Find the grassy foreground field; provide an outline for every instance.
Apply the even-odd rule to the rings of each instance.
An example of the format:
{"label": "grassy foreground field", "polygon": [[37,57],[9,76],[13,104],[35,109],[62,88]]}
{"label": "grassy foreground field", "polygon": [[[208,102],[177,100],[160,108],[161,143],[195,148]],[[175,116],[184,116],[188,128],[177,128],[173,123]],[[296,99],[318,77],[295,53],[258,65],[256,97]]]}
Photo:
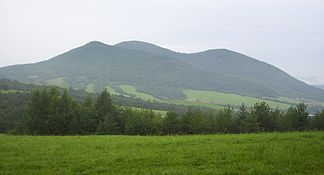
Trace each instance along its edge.
{"label": "grassy foreground field", "polygon": [[301,132],[299,133],[244,134],[218,135],[170,136],[16,136],[0,135],[0,174],[259,174],[324,174],[324,132]]}

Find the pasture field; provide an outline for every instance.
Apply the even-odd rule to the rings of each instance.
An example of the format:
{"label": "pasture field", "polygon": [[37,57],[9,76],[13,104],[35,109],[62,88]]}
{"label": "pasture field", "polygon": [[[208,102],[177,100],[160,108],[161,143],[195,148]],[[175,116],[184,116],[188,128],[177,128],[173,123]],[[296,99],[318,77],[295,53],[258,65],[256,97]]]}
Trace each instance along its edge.
{"label": "pasture field", "polygon": [[[126,85],[120,85],[118,86],[124,93],[133,95],[137,98],[148,101],[155,101],[182,105],[207,107],[218,110],[223,108],[228,105],[232,106],[236,111],[244,102],[246,106],[252,107],[255,103],[264,101],[269,104],[271,108],[277,108],[282,110],[286,110],[291,106],[303,102],[303,101],[286,97],[270,98],[272,97],[258,98],[252,97],[235,94],[225,93],[215,91],[193,90],[183,90],[183,92],[186,96],[186,99],[160,99],[153,96],[149,94],[143,92],[139,92],[134,86]],[[121,93],[117,92],[112,86],[107,86],[108,91],[112,94],[117,95],[121,95]],[[314,104],[324,106],[324,102],[315,102],[304,101],[304,103],[310,105]]]}
{"label": "pasture field", "polygon": [[137,91],[135,87],[128,85],[121,85],[119,86],[125,93],[134,95],[138,98],[145,100],[149,100],[176,104],[192,106],[200,106],[207,107],[215,109],[223,109],[227,105],[235,106],[236,110],[239,106],[241,106],[243,102],[248,106],[252,106],[258,102],[264,101],[268,104],[273,108],[287,109],[293,104],[287,104],[290,103],[298,104],[299,101],[284,97],[273,100],[269,99],[262,99],[234,94],[230,94],[213,91],[193,90],[184,90],[183,92],[187,98],[185,99],[159,99],[149,94]]}
{"label": "pasture field", "polygon": [[149,94],[144,93],[137,91],[137,89],[135,87],[127,85],[119,85],[119,86],[125,93],[134,95],[138,98],[140,98],[144,100],[159,101],[160,101],[160,100]]}
{"label": "pasture field", "polygon": [[50,79],[46,81],[46,84],[50,85],[54,85],[64,88],[69,88],[69,84],[64,80],[67,78],[63,77],[55,77],[57,78]]}
{"label": "pasture field", "polygon": [[162,101],[169,103],[177,104],[182,105],[194,106],[207,107],[218,110],[223,109],[224,109],[224,106],[220,106],[215,104],[207,103],[199,101],[192,101],[180,99],[165,99]]}
{"label": "pasture field", "polygon": [[135,87],[134,86],[126,85],[121,85],[119,86],[125,93],[134,95],[138,98],[142,99],[143,100],[148,100],[162,102],[175,104],[193,106],[197,106],[208,107],[214,109],[222,109],[225,107],[214,104],[202,102],[186,100],[184,99],[159,99],[153,96],[152,95],[137,91]]}
{"label": "pasture field", "polygon": [[21,174],[43,175],[58,174],[177,174],[253,174],[257,175],[264,174],[296,174],[319,175],[324,173],[324,132],[294,132],[290,133],[274,133],[206,135],[166,136],[22,136],[0,135],[0,174],[10,174],[14,175]]}
{"label": "pasture field", "polygon": [[[160,117],[165,117],[167,112],[168,111],[159,110],[155,110],[153,109],[152,111],[157,114],[160,114],[162,116]],[[131,109],[144,110],[151,110],[149,109],[135,107],[130,107]],[[126,105],[125,107],[127,107]]]}
{"label": "pasture field", "polygon": [[7,89],[9,90],[0,90],[0,94],[3,93],[1,94],[5,94],[20,93],[31,93],[27,91],[26,91],[11,89]]}
{"label": "pasture field", "polygon": [[192,90],[183,90],[184,94],[187,96],[187,100],[190,101],[198,101],[206,103],[210,103],[222,105],[227,105],[227,104],[239,106],[244,102],[246,106],[253,106],[255,103],[264,101],[268,104],[273,108],[286,109],[288,109],[291,105],[283,103],[273,101],[264,99],[260,99],[252,97],[239,95],[235,94],[230,94],[213,91]]}
{"label": "pasture field", "polygon": [[163,117],[165,117],[167,113],[167,111],[159,110],[151,110],[154,112],[159,114]]}
{"label": "pasture field", "polygon": [[93,83],[89,83],[86,87],[85,91],[89,93],[95,93],[96,92],[95,89],[95,85]]}
{"label": "pasture field", "polygon": [[122,95],[120,93],[115,90],[112,86],[106,86],[107,91],[112,95]]}

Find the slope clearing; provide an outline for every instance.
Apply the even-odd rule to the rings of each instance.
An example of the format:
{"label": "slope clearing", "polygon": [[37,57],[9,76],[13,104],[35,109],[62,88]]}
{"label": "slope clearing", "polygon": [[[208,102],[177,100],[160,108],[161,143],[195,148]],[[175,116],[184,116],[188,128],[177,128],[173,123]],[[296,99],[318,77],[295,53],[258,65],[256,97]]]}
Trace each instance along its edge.
{"label": "slope clearing", "polygon": [[302,101],[295,100],[287,97],[273,98],[262,99],[253,97],[239,95],[235,94],[231,94],[213,91],[191,90],[185,90],[182,92],[186,95],[186,99],[159,99],[151,95],[142,92],[138,92],[134,86],[126,85],[121,85],[119,86],[127,95],[133,95],[137,98],[140,98],[144,100],[148,100],[155,101],[164,102],[183,105],[208,107],[214,109],[221,109],[225,106],[229,105],[235,107],[233,108],[237,108],[244,103],[248,106],[252,106],[258,102],[264,101],[268,104],[273,108],[288,109],[291,105],[300,103]]}
{"label": "slope clearing", "polygon": [[[161,117],[165,117],[167,112],[168,111],[158,110],[152,110],[154,113],[162,115],[161,116]],[[134,110],[136,109],[137,110],[151,110],[149,109],[142,108],[136,107],[130,107],[126,106],[124,107],[130,108]]]}
{"label": "slope clearing", "polygon": [[249,106],[253,106],[255,103],[259,102],[264,101],[268,104],[273,108],[286,109],[288,109],[291,105],[283,103],[273,101],[269,100],[256,98],[252,97],[239,95],[235,94],[230,94],[213,91],[190,90],[189,90],[185,90],[183,91],[187,97],[188,102],[189,101],[200,102],[219,105],[225,106],[223,105],[233,105],[237,107],[245,103],[245,105]]}
{"label": "slope clearing", "polygon": [[53,85],[58,86],[64,88],[69,88],[69,84],[66,82],[66,78],[64,77],[58,77],[54,78],[51,79],[47,80],[46,80],[45,84],[48,85]]}
{"label": "slope clearing", "polygon": [[160,100],[149,94],[144,93],[142,92],[136,91],[138,90],[134,87],[129,85],[121,85],[119,86],[126,94],[133,95],[137,98],[143,99],[144,100],[159,101],[160,101]]}
{"label": "slope clearing", "polygon": [[115,90],[112,86],[107,86],[106,88],[108,92],[112,95],[122,95],[120,93]]}
{"label": "slope clearing", "polygon": [[93,83],[89,83],[86,87],[85,91],[89,93],[95,93],[96,92],[95,89],[95,85]]}

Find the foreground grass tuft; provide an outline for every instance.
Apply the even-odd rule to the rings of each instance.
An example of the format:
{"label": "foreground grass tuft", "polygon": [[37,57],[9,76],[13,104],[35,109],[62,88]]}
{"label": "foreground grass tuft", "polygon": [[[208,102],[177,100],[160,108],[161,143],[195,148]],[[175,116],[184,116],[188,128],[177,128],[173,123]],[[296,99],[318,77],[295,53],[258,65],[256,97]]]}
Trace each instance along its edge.
{"label": "foreground grass tuft", "polygon": [[291,133],[248,134],[204,135],[182,136],[18,136],[0,135],[0,174],[259,174],[324,174],[324,132],[295,132]]}

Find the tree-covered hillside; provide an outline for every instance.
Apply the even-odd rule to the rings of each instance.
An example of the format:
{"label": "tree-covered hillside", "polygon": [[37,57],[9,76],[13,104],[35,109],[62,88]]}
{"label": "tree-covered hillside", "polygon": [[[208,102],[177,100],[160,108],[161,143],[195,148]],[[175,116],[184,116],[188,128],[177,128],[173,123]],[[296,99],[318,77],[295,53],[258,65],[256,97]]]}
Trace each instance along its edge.
{"label": "tree-covered hillside", "polygon": [[[235,77],[243,81],[247,81],[251,83],[249,86],[253,86],[258,87],[258,91],[252,92],[252,95],[263,96],[285,96],[301,98],[307,98],[324,99],[323,91],[311,87],[307,84],[298,80],[274,66],[239,53],[225,49],[212,49],[201,52],[188,54],[175,52],[149,43],[138,41],[126,41],[115,45],[127,49],[138,50],[165,56],[172,57],[178,60],[189,64],[202,70],[210,72],[223,74]],[[244,95],[251,95],[241,92],[235,92]],[[236,83],[241,86],[240,82]],[[314,97],[319,94],[318,98]],[[225,81],[231,81],[230,79]]]}
{"label": "tree-covered hillside", "polygon": [[[92,94],[88,93],[83,90],[76,90],[71,88],[67,89],[62,88],[55,86],[48,86],[42,85],[28,84],[3,78],[0,78],[0,133],[3,129],[5,124],[6,130],[19,130],[23,129],[20,124],[26,113],[25,109],[31,99],[33,92],[42,90],[46,89],[49,90],[54,87],[57,91],[57,92],[62,93],[66,90],[69,95],[78,101],[83,101],[88,98],[94,98],[99,94]],[[143,109],[165,111],[173,110],[182,113],[188,110],[189,106],[187,105],[179,105],[162,102],[147,101],[137,98],[120,95],[112,95],[112,99],[113,103],[117,106],[124,107],[129,107],[139,109]],[[209,110],[209,108],[205,107],[191,107],[192,109]]]}
{"label": "tree-covered hillside", "polygon": [[314,86],[319,88],[324,89],[324,85],[314,85]]}
{"label": "tree-covered hillside", "polygon": [[275,67],[238,53],[231,51],[222,49],[210,50],[202,52],[189,54],[178,53],[150,44],[142,42],[125,42],[112,46],[100,42],[94,41],[45,61],[33,64],[19,65],[11,66],[0,68],[0,74],[12,79],[27,82],[42,84],[52,84],[64,87],[69,87],[81,89],[88,89],[99,91],[108,86],[116,87],[120,85],[130,85],[141,91],[160,98],[185,98],[183,90],[187,89],[202,90],[207,90],[239,94],[243,95],[261,97],[276,97],[283,96],[304,99],[311,99],[324,101],[324,91],[318,88],[313,87],[295,79],[286,73]]}

